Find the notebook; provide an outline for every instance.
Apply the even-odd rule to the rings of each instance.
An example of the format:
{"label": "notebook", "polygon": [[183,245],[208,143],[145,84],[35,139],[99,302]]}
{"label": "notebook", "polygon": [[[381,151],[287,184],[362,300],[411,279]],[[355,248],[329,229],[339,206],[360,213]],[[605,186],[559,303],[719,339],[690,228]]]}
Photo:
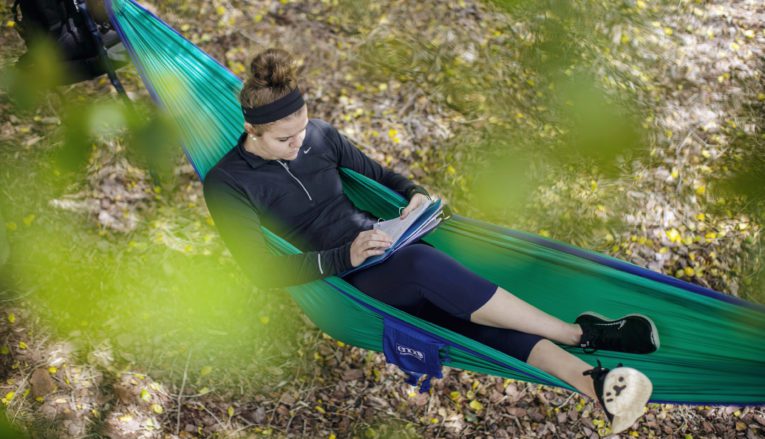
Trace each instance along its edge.
{"label": "notebook", "polygon": [[393,244],[382,254],[369,257],[360,265],[339,275],[343,276],[382,262],[389,257],[399,249],[427,234],[442,221],[450,217],[449,211],[439,198],[423,204],[408,214],[406,218],[402,219],[398,217],[385,221],[381,220],[374,225],[375,229],[381,230],[392,238]]}

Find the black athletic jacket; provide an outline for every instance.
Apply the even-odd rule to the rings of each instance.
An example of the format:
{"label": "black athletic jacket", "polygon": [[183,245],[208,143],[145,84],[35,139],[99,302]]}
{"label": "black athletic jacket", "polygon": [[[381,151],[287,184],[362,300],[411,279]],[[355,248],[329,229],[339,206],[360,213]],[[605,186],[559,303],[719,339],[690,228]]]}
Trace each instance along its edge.
{"label": "black athletic jacket", "polygon": [[[265,288],[295,285],[341,273],[351,268],[350,249],[352,242],[360,231],[371,229],[378,218],[356,208],[342,191],[342,184],[338,167],[347,167],[381,183],[409,199],[416,193],[428,194],[426,190],[399,174],[385,168],[367,156],[328,123],[318,119],[310,119],[302,147],[295,160],[266,160],[245,150],[246,132],[242,134],[236,146],[224,156],[206,176],[203,187],[206,204],[223,240],[239,264],[260,288]],[[273,255],[267,247],[261,224],[303,251],[297,255]]]}

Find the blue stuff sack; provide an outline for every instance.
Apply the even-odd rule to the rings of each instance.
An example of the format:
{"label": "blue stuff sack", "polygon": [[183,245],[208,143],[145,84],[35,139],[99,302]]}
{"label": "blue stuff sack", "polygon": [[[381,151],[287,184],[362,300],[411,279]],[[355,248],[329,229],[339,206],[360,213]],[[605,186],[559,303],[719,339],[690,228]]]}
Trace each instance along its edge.
{"label": "blue stuff sack", "polygon": [[442,378],[442,361],[440,350],[446,345],[437,339],[402,321],[386,315],[384,319],[383,342],[383,349],[387,362],[396,365],[403,371],[408,374],[407,382],[412,385],[420,385],[420,393],[428,392],[430,386],[430,378]]}

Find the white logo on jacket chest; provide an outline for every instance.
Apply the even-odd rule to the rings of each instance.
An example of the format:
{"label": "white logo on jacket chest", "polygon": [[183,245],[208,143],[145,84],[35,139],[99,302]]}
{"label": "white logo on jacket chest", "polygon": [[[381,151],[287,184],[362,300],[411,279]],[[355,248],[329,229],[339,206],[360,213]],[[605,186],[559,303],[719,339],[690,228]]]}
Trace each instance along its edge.
{"label": "white logo on jacket chest", "polygon": [[307,154],[309,150],[313,147],[310,147],[304,150],[303,151],[304,154]]}

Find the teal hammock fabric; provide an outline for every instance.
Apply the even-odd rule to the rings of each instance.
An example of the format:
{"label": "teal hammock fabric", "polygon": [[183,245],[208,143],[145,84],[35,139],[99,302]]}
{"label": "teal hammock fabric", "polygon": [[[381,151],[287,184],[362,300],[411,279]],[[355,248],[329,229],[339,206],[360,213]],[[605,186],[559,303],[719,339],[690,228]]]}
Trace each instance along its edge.
{"label": "teal hammock fabric", "polygon": [[[649,356],[604,352],[588,355],[572,348],[571,352],[593,365],[598,357],[609,367],[621,362],[644,372],[654,382],[653,402],[704,404],[765,404],[765,308],[632,265],[626,262],[552,240],[455,215],[423,239],[480,275],[510,291],[534,305],[566,321],[572,321],[581,311],[592,310],[612,317],[634,312],[652,316],[660,331],[662,343],[661,350]],[[236,96],[243,83],[235,75],[150,12],[131,0],[106,0],[110,16],[153,98],[177,123],[183,135],[184,151],[201,178],[235,143],[244,123]],[[388,316],[442,341],[445,366],[572,389],[557,378],[480,343],[407,314],[363,294],[340,278],[333,277],[286,289],[304,312],[327,334],[349,344],[376,351],[382,351],[383,317]],[[405,201],[401,196],[378,183],[348,169],[341,168],[345,192],[357,207],[385,219],[394,218]],[[299,249],[264,228],[270,248],[280,254],[299,253]]]}

